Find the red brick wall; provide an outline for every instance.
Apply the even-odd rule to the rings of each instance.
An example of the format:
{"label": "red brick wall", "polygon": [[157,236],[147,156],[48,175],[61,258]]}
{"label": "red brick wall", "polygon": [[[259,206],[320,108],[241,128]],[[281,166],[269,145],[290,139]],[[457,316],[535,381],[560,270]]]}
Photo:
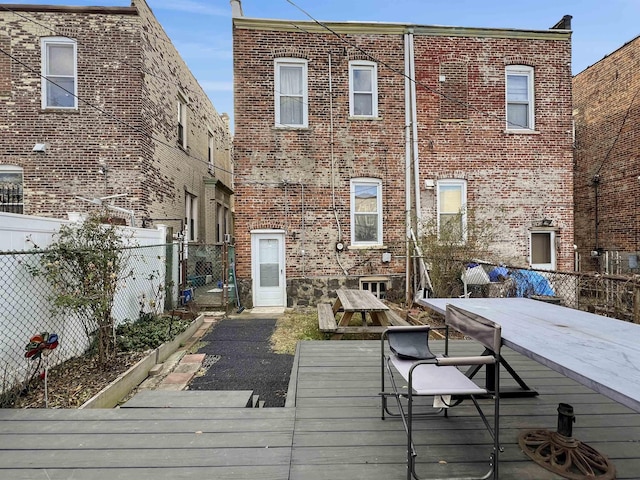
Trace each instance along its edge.
{"label": "red brick wall", "polygon": [[[250,230],[261,228],[279,228],[287,230],[287,278],[314,276],[341,277],[346,269],[349,275],[402,275],[405,269],[405,173],[404,50],[402,34],[346,34],[344,44],[332,34],[234,28],[236,206],[237,278],[250,281]],[[486,217],[500,222],[494,248],[499,257],[511,263],[526,264],[528,253],[528,232],[533,222],[547,216],[559,230],[558,268],[572,268],[573,222],[572,181],[570,41],[415,36],[418,78],[418,116],[421,185],[425,179],[463,178],[468,181],[468,202]],[[381,178],[383,185],[384,217],[384,242],[394,256],[391,264],[381,264],[381,251],[346,250],[337,262],[334,251],[340,225],[345,243],[349,245],[349,179],[360,176]],[[302,130],[274,129],[273,59],[284,56],[300,57],[309,60],[309,128]],[[505,65],[521,63],[532,65],[536,70],[536,134],[505,134]],[[363,57],[360,49],[372,53],[378,61],[379,119],[365,121],[348,119],[348,60]],[[468,118],[462,122],[440,121],[441,97],[436,94],[441,63],[466,63],[468,77],[460,76],[454,89],[468,89]],[[335,205],[338,224],[332,210],[330,117],[334,124]],[[433,218],[436,200],[431,191],[421,190],[423,219]],[[333,109],[330,110],[328,57],[332,64]],[[445,104],[446,118],[465,113]]]}
{"label": "red brick wall", "polygon": [[11,91],[11,59],[9,55],[11,54],[11,40],[7,31],[0,31],[0,47],[4,53],[0,54],[0,96],[8,96]]}
{"label": "red brick wall", "polygon": [[[355,177],[373,177],[382,180],[384,243],[395,258],[390,264],[381,264],[382,250],[347,251],[340,256],[350,275],[375,274],[401,274],[404,270],[404,148],[404,111],[397,107],[404,104],[403,80],[388,69],[378,69],[379,120],[349,120],[348,83],[348,62],[360,54],[354,47],[345,49],[325,35],[237,30],[234,42],[236,83],[234,152],[236,160],[236,238],[239,278],[250,276],[250,230],[261,228],[281,228],[287,230],[287,277],[341,275],[343,271],[335,260],[334,246],[338,239],[338,220],[346,246],[350,244],[350,180]],[[274,129],[273,85],[274,57],[301,56],[309,61],[309,128],[304,130]],[[384,38],[368,36],[348,38],[364,50],[376,50],[383,61],[399,70],[403,69],[402,37]],[[332,113],[334,124],[333,145],[336,213],[332,210],[331,167],[331,135],[329,126]],[[329,83],[329,54],[333,87],[333,113],[330,108]],[[298,45],[294,52],[288,45]],[[381,40],[385,48],[378,48]]]}
{"label": "red brick wall", "polygon": [[[9,95],[0,98],[0,115],[4,120],[0,130],[1,140],[0,163],[22,166],[24,170],[25,198],[24,213],[44,216],[65,217],[68,211],[86,211],[88,204],[74,197],[81,196],[90,198],[128,192],[140,195],[136,188],[140,167],[139,136],[103,111],[111,112],[123,121],[140,126],[140,53],[135,16],[35,11],[26,14],[0,13],[0,27],[11,37],[11,80],[13,84]],[[78,111],[41,110],[41,37],[64,35],[77,40],[78,69]],[[34,143],[47,143],[47,153],[32,153]],[[98,173],[100,161],[110,166],[105,186],[105,176]],[[141,204],[127,202],[126,206],[140,212]]]}
{"label": "red brick wall", "polygon": [[[421,170],[421,176],[426,179],[466,179],[468,206],[474,210],[478,222],[490,222],[496,227],[491,248],[492,260],[517,265],[527,265],[529,252],[529,230],[535,222],[545,217],[551,219],[559,237],[557,266],[559,270],[573,270],[573,228],[570,45],[568,41],[528,39],[434,37],[417,35],[415,39]],[[535,91],[535,134],[505,133],[505,66],[523,64],[534,67]],[[440,84],[441,65],[454,61],[467,66],[467,118],[455,123],[441,118],[442,97],[436,93],[443,88]],[[436,214],[435,190],[422,191],[423,218],[430,219]]]}
{"label": "red brick wall", "polygon": [[[24,214],[63,217],[70,211],[85,212],[93,207],[75,196],[90,198],[125,193],[127,197],[115,200],[115,205],[134,211],[138,227],[144,218],[183,218],[185,213],[185,191],[199,198],[199,240],[213,242],[215,238],[216,184],[205,184],[204,179],[214,179],[232,189],[230,150],[231,137],[228,122],[219,115],[144,1],[138,1],[135,8],[106,7],[98,11],[72,7],[25,6],[28,12],[0,11],[0,46],[14,56],[9,61],[11,89],[3,92],[8,58],[1,54],[0,71],[0,164],[21,166],[24,170]],[[77,41],[77,60],[79,108],[75,111],[41,110],[41,38],[45,36],[67,36]],[[177,95],[179,90],[188,96],[188,150],[177,149]],[[216,143],[215,176],[209,172],[207,162],[208,131],[213,132]],[[32,153],[34,143],[48,143],[46,153]],[[160,220],[155,223],[169,223],[178,232],[182,223]],[[101,163],[108,165],[107,176],[97,173]],[[227,206],[232,205],[228,196],[221,201]]]}
{"label": "red brick wall", "polygon": [[640,189],[640,146],[637,133],[640,120],[640,74],[640,36],[574,77],[573,83],[576,138],[575,165],[576,241],[581,257],[581,268],[585,270],[599,269],[598,260],[589,255],[597,247],[605,250],[627,252],[638,252],[640,239],[638,220]]}

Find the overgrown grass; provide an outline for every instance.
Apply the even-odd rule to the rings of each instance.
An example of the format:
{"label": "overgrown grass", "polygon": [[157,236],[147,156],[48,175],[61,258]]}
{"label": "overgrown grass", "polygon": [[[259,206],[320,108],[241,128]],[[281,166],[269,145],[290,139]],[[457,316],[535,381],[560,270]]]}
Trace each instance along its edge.
{"label": "overgrown grass", "polygon": [[327,338],[325,334],[319,331],[318,325],[317,310],[310,307],[304,309],[288,310],[278,321],[274,332],[271,338],[271,343],[273,351],[277,353],[288,354],[294,354],[297,342],[301,340],[323,340]]}

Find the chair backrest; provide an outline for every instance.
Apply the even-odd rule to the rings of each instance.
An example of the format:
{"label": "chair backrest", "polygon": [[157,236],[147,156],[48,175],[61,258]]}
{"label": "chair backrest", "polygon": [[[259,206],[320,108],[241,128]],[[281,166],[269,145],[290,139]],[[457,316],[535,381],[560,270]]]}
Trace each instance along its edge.
{"label": "chair backrest", "polygon": [[387,337],[390,350],[399,358],[415,360],[435,359],[435,355],[430,351],[428,343],[430,328],[429,326],[409,326],[407,327],[390,327],[386,332]]}
{"label": "chair backrest", "polygon": [[502,344],[501,335],[501,326],[494,322],[474,313],[449,304],[446,308],[445,323],[454,328],[461,333],[476,340],[495,353],[499,353]]}

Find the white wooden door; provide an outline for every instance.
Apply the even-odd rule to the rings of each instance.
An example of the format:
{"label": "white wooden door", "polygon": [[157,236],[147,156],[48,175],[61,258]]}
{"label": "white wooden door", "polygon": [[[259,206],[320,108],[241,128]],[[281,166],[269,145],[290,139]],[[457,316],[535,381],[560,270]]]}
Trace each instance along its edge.
{"label": "white wooden door", "polygon": [[278,306],[285,306],[286,298],[286,289],[284,253],[284,231],[261,231],[252,233],[252,259],[253,281],[253,303],[255,307]]}

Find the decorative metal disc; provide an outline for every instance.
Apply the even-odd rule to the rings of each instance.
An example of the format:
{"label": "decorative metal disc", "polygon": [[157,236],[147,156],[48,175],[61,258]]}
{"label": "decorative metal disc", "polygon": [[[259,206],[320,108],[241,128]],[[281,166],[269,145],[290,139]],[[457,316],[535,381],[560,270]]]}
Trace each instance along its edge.
{"label": "decorative metal disc", "polygon": [[615,468],[608,458],[593,448],[571,437],[567,437],[556,432],[551,432],[547,430],[529,430],[519,434],[519,444],[524,453],[535,462],[546,469],[565,478],[573,480],[615,480]]}

